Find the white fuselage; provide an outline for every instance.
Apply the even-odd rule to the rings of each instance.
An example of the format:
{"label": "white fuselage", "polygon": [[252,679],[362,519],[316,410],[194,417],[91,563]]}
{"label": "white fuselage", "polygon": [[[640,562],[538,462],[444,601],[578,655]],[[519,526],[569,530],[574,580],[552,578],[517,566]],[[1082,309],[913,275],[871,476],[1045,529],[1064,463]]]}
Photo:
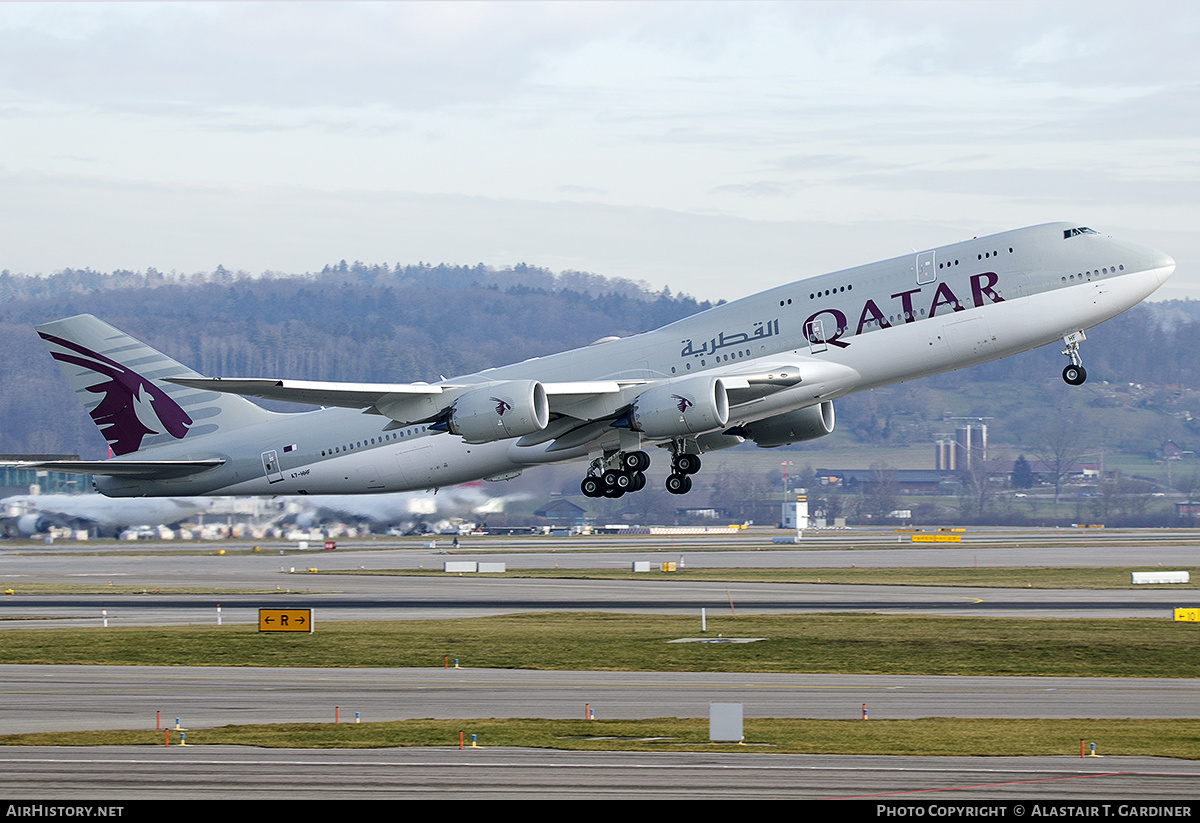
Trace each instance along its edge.
{"label": "white fuselage", "polygon": [[[620,380],[663,381],[698,375],[731,375],[779,364],[798,367],[805,381],[730,408],[727,429],[855,392],[985,362],[1041,346],[1097,324],[1133,306],[1155,291],[1174,270],[1174,261],[1159,252],[1092,233],[1073,235],[1065,222],[1017,230],[801,280],[725,304],[651,332],[489,370],[457,379],[457,384],[530,379],[542,381]],[[416,424],[387,432],[388,417],[346,409],[327,409],[273,417],[268,423],[221,436],[153,448],[156,459],[226,459],[221,468],[177,480],[126,480],[98,477],[97,488],[109,495],[268,494],[343,494],[416,490],[511,474],[532,465],[573,460],[617,447],[618,433],[573,448],[552,450],[552,443],[521,446],[516,438],[472,446],[457,436]],[[632,403],[645,384],[580,401],[582,419],[597,419]]]}

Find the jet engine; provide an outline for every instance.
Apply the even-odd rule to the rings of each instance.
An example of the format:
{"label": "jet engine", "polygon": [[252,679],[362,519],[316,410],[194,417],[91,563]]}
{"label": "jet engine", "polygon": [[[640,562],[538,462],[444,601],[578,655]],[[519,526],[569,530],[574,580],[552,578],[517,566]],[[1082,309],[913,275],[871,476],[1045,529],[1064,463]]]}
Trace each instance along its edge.
{"label": "jet engine", "polygon": [[549,404],[544,386],[539,381],[529,380],[504,383],[471,392],[458,398],[451,409],[447,424],[448,431],[462,437],[467,443],[480,444],[532,434],[545,428],[549,420]]}
{"label": "jet engine", "polygon": [[719,378],[693,377],[676,381],[650,389],[637,397],[629,415],[630,427],[653,438],[675,437],[711,431],[725,425],[728,419],[728,398],[724,384]]}
{"label": "jet engine", "polygon": [[28,537],[41,533],[47,532],[50,528],[52,524],[39,514],[33,513],[28,513],[17,518],[16,523],[18,532],[21,536]]}
{"label": "jet engine", "polygon": [[760,447],[769,448],[810,440],[825,436],[833,432],[835,424],[835,415],[832,401],[825,401],[819,404],[757,421],[730,429],[725,433],[739,435],[753,441]]}

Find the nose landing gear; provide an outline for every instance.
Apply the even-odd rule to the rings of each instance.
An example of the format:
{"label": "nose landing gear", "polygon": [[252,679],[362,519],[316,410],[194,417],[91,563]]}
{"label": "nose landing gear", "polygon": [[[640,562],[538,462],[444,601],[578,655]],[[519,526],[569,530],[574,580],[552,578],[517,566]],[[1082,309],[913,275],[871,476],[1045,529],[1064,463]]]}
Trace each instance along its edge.
{"label": "nose landing gear", "polygon": [[1079,356],[1079,344],[1086,339],[1084,332],[1080,330],[1063,337],[1066,347],[1061,354],[1069,357],[1071,362],[1063,371],[1062,375],[1065,382],[1071,385],[1080,385],[1085,382],[1087,374]]}

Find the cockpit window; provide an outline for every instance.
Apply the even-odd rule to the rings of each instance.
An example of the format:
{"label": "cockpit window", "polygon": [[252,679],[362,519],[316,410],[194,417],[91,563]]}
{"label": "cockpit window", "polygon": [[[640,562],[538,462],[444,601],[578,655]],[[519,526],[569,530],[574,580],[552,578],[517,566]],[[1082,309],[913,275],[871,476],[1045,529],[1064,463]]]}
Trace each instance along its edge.
{"label": "cockpit window", "polygon": [[1079,227],[1070,229],[1064,231],[1064,240],[1078,235],[1095,234],[1099,233],[1087,227]]}

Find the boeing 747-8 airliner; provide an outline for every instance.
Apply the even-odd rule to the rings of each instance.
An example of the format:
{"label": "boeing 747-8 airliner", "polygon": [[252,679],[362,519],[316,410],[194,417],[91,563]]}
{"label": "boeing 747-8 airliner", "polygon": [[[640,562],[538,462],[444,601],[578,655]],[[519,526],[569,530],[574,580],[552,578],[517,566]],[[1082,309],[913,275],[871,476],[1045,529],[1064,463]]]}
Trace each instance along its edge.
{"label": "boeing 747-8 airliner", "polygon": [[[60,461],[28,465],[94,474],[96,489],[111,496],[354,494],[427,489],[479,479],[504,479],[541,464],[589,460],[581,488],[585,495],[617,497],[645,486],[650,446],[668,450],[672,469],[665,486],[673,493],[687,493],[703,453],[751,441],[766,448],[822,437],[834,429],[833,401],[847,394],[997,359],[1061,340],[1069,360],[1062,375],[1075,386],[1087,377],[1078,352],[1085,330],[1141,302],[1171,277],[1176,263],[1163,253],[1105,236],[1073,223],[1054,223],[1011,231],[800,280],[714,308],[653,331],[434,383],[356,384],[269,379],[204,377],[92,316],[83,315],[40,325],[37,330],[116,456],[107,461]],[[325,409],[288,414],[266,411],[243,396],[317,404]]]}

